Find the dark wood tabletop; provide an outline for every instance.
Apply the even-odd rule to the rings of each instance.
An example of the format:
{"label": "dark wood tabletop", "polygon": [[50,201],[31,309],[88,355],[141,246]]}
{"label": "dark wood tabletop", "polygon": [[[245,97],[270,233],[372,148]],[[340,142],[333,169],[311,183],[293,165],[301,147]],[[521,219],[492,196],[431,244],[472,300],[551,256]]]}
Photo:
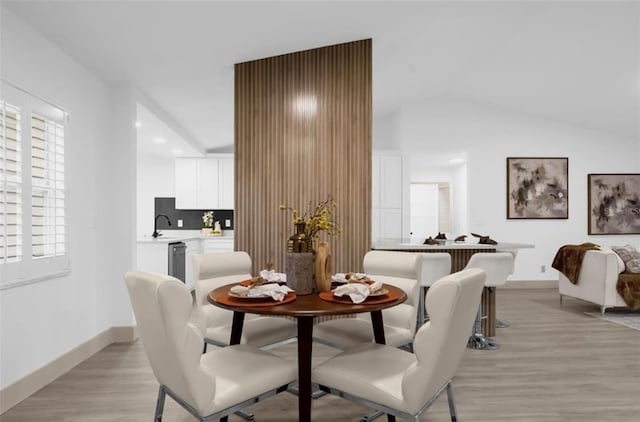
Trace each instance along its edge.
{"label": "dark wood tabletop", "polygon": [[208,301],[217,306],[233,311],[241,311],[247,313],[258,313],[264,315],[273,315],[297,317],[309,316],[314,317],[321,316],[342,315],[377,311],[398,305],[404,302],[407,298],[406,294],[402,289],[386,284],[383,287],[389,290],[391,295],[397,296],[397,299],[388,302],[371,304],[365,302],[360,304],[331,302],[321,299],[318,294],[302,295],[298,295],[295,300],[289,303],[268,306],[252,307],[252,303],[249,299],[242,306],[232,306],[219,302],[217,298],[228,293],[230,288],[238,284],[237,283],[220,287],[210,292],[208,296]]}

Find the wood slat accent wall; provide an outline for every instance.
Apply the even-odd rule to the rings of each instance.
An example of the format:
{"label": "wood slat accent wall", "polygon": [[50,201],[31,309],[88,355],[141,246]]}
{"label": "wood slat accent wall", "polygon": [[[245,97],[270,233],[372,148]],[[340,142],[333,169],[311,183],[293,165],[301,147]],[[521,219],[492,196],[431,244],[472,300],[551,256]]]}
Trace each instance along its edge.
{"label": "wood slat accent wall", "polygon": [[235,249],[248,252],[252,258],[255,274],[267,262],[274,262],[278,271],[284,271],[287,239],[294,233],[291,214],[278,210],[281,203],[303,211],[310,201],[318,202],[330,195],[338,202],[337,219],[344,232],[337,238],[330,239],[335,271],[361,271],[363,255],[370,249],[371,215],[372,97],[372,43],[370,39],[235,64]]}

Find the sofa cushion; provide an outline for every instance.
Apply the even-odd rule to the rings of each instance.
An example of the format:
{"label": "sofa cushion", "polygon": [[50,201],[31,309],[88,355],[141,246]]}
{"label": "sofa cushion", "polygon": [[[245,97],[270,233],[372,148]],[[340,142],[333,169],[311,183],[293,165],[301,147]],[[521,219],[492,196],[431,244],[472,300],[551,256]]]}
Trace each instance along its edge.
{"label": "sofa cushion", "polygon": [[616,259],[618,271],[619,274],[624,272],[626,267],[624,262],[620,256],[610,247],[606,246],[601,246],[601,250],[604,252],[609,252],[614,254]]}
{"label": "sofa cushion", "polygon": [[626,272],[636,273],[640,273],[640,252],[636,250],[634,246],[630,245],[623,246],[611,246],[612,250],[625,262]]}

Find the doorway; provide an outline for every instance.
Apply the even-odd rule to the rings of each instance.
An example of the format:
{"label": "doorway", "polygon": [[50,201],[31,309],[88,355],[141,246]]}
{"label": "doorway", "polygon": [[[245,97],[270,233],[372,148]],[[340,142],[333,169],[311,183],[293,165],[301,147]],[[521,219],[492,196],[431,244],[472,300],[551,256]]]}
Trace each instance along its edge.
{"label": "doorway", "polygon": [[451,233],[451,210],[449,186],[449,182],[412,182],[410,185],[410,239],[411,243],[421,243],[430,236],[433,237],[439,233]]}

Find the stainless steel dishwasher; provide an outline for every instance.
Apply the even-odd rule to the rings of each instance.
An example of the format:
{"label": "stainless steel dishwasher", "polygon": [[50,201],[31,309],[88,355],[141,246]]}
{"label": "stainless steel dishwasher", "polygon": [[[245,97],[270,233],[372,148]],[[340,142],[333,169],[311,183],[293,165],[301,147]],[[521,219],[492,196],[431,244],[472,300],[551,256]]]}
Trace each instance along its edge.
{"label": "stainless steel dishwasher", "polygon": [[176,242],[168,244],[168,274],[180,280],[184,283],[185,281],[185,266],[186,246],[184,242]]}

